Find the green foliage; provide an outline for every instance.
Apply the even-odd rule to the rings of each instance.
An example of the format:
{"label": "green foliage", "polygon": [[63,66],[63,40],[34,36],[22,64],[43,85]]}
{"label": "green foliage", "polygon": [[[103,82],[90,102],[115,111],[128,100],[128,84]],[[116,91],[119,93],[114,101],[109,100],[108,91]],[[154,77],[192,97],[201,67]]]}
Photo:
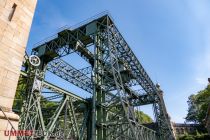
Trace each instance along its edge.
{"label": "green foliage", "polygon": [[194,137],[191,135],[186,134],[178,138],[178,140],[194,140]]}
{"label": "green foliage", "polygon": [[199,92],[195,95],[193,95],[189,96],[188,101],[188,113],[185,119],[187,120],[185,121],[191,122],[198,123],[202,124],[207,112],[208,105],[210,102],[210,85],[208,86],[203,90]]}
{"label": "green foliage", "polygon": [[184,135],[179,137],[178,140],[210,140],[210,136],[208,134],[204,134],[192,135],[186,134]]}
{"label": "green foliage", "polygon": [[41,106],[44,119],[44,121],[47,125],[49,123],[50,119],[50,117],[52,117],[55,111],[58,106],[59,105],[55,102],[51,101],[49,101],[43,98],[45,97],[41,96]]}
{"label": "green foliage", "polygon": [[[25,92],[26,90],[26,83],[27,83],[25,78],[20,78],[19,81],[16,92],[15,99],[13,105],[13,111],[19,115],[20,115],[21,111],[21,110],[23,103],[24,98],[26,98]],[[51,116],[52,116],[54,111],[52,108],[56,108],[58,106],[57,103],[50,101],[46,100],[42,95],[41,97],[41,105],[44,111],[43,112],[44,116],[45,114]]]}
{"label": "green foliage", "polygon": [[21,110],[23,103],[23,98],[25,97],[24,93],[26,89],[26,79],[24,78],[20,78],[17,86],[15,97],[13,105],[13,111],[19,115],[20,115]]}
{"label": "green foliage", "polygon": [[141,111],[137,111],[136,109],[135,114],[139,122],[144,123],[152,123],[153,121],[151,117]]}

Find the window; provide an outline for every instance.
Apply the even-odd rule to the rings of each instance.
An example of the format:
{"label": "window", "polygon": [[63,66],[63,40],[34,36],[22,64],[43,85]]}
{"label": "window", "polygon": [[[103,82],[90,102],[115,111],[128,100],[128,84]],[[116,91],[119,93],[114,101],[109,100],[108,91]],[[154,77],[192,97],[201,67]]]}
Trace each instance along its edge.
{"label": "window", "polygon": [[12,19],[17,6],[18,5],[14,3],[12,7],[11,13],[10,14],[8,18],[9,21],[13,20]]}
{"label": "window", "polygon": [[176,133],[179,134],[180,132],[178,128],[176,128]]}

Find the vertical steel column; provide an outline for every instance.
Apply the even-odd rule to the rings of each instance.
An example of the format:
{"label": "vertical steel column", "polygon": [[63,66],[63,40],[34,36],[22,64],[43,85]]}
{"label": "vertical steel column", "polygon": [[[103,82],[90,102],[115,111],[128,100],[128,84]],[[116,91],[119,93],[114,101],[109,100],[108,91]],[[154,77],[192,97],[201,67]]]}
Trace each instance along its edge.
{"label": "vertical steel column", "polygon": [[102,63],[103,61],[103,52],[102,43],[99,36],[97,34],[95,37],[96,55],[96,82],[98,87],[96,89],[96,93],[97,107],[96,111],[97,129],[97,140],[105,140],[106,134],[106,130],[103,125],[103,124],[101,123],[106,122],[106,112],[104,108],[102,106],[103,103],[105,103],[105,93],[102,89],[103,82],[103,77],[100,75],[104,75],[104,67]]}
{"label": "vertical steel column", "polygon": [[103,56],[102,47],[101,41],[97,33],[95,33],[94,38],[94,57],[93,76],[93,83],[94,87],[93,91],[92,110],[92,139],[90,140],[105,140],[106,132],[105,128],[103,127],[102,123],[106,121],[106,115],[105,110],[102,106],[103,103],[105,103],[105,94],[103,90],[102,89],[103,79],[101,75],[103,75],[104,71],[103,65],[101,61],[103,60]]}
{"label": "vertical steel column", "polygon": [[[20,117],[19,128],[21,130],[27,130],[35,132],[35,130],[40,130],[45,131],[45,127],[41,109],[40,101],[41,99],[41,93],[45,70],[42,66],[36,67],[31,64],[30,63],[28,70],[27,84],[26,93],[26,97],[24,100],[24,104],[21,111],[22,112]],[[26,136],[18,137],[18,139],[25,140],[27,140],[34,139],[34,135],[30,136]]]}
{"label": "vertical steel column", "polygon": [[92,75],[91,79],[92,77],[93,89],[92,104],[91,113],[92,111],[91,120],[91,139],[89,140],[96,140],[96,93],[97,95],[96,91],[97,87],[95,86],[97,86],[96,75],[97,70],[97,66],[96,63],[97,65],[96,59],[97,49],[95,44],[94,47],[94,61]]}

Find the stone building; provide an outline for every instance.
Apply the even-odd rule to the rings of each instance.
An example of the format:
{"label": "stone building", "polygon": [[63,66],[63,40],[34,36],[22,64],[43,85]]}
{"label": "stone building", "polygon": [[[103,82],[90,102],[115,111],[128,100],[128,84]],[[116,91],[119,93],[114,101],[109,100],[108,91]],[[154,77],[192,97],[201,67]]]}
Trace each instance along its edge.
{"label": "stone building", "polygon": [[173,123],[173,130],[176,137],[187,133],[188,134],[196,134],[198,132],[200,133],[205,132],[205,127],[204,129],[201,125],[197,124],[192,124],[178,123]]}
{"label": "stone building", "polygon": [[29,34],[33,16],[37,1],[38,0],[0,0],[0,110],[0,140],[8,139],[8,137],[4,136],[4,130],[11,130],[11,126],[8,120],[8,118],[13,125],[17,130],[19,116],[12,112],[12,107],[17,85],[18,80],[20,72],[20,69],[25,51],[26,46]]}

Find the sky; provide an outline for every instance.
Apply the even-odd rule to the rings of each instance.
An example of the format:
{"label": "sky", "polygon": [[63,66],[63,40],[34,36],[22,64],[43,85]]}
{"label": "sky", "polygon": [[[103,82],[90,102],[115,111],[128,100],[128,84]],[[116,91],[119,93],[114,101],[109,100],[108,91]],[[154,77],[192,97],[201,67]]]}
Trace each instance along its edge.
{"label": "sky", "polygon": [[[113,18],[119,30],[153,81],[155,83],[159,83],[164,93],[164,99],[167,109],[172,121],[179,123],[183,123],[187,113],[187,100],[189,95],[194,94],[206,87],[207,83],[207,78],[210,77],[210,0],[163,0],[108,0],[38,0],[38,3],[32,25],[27,48],[29,53],[35,44],[40,41],[57,33],[62,26],[71,26],[104,11],[108,11]],[[151,106],[142,107],[142,110],[152,116]]]}

